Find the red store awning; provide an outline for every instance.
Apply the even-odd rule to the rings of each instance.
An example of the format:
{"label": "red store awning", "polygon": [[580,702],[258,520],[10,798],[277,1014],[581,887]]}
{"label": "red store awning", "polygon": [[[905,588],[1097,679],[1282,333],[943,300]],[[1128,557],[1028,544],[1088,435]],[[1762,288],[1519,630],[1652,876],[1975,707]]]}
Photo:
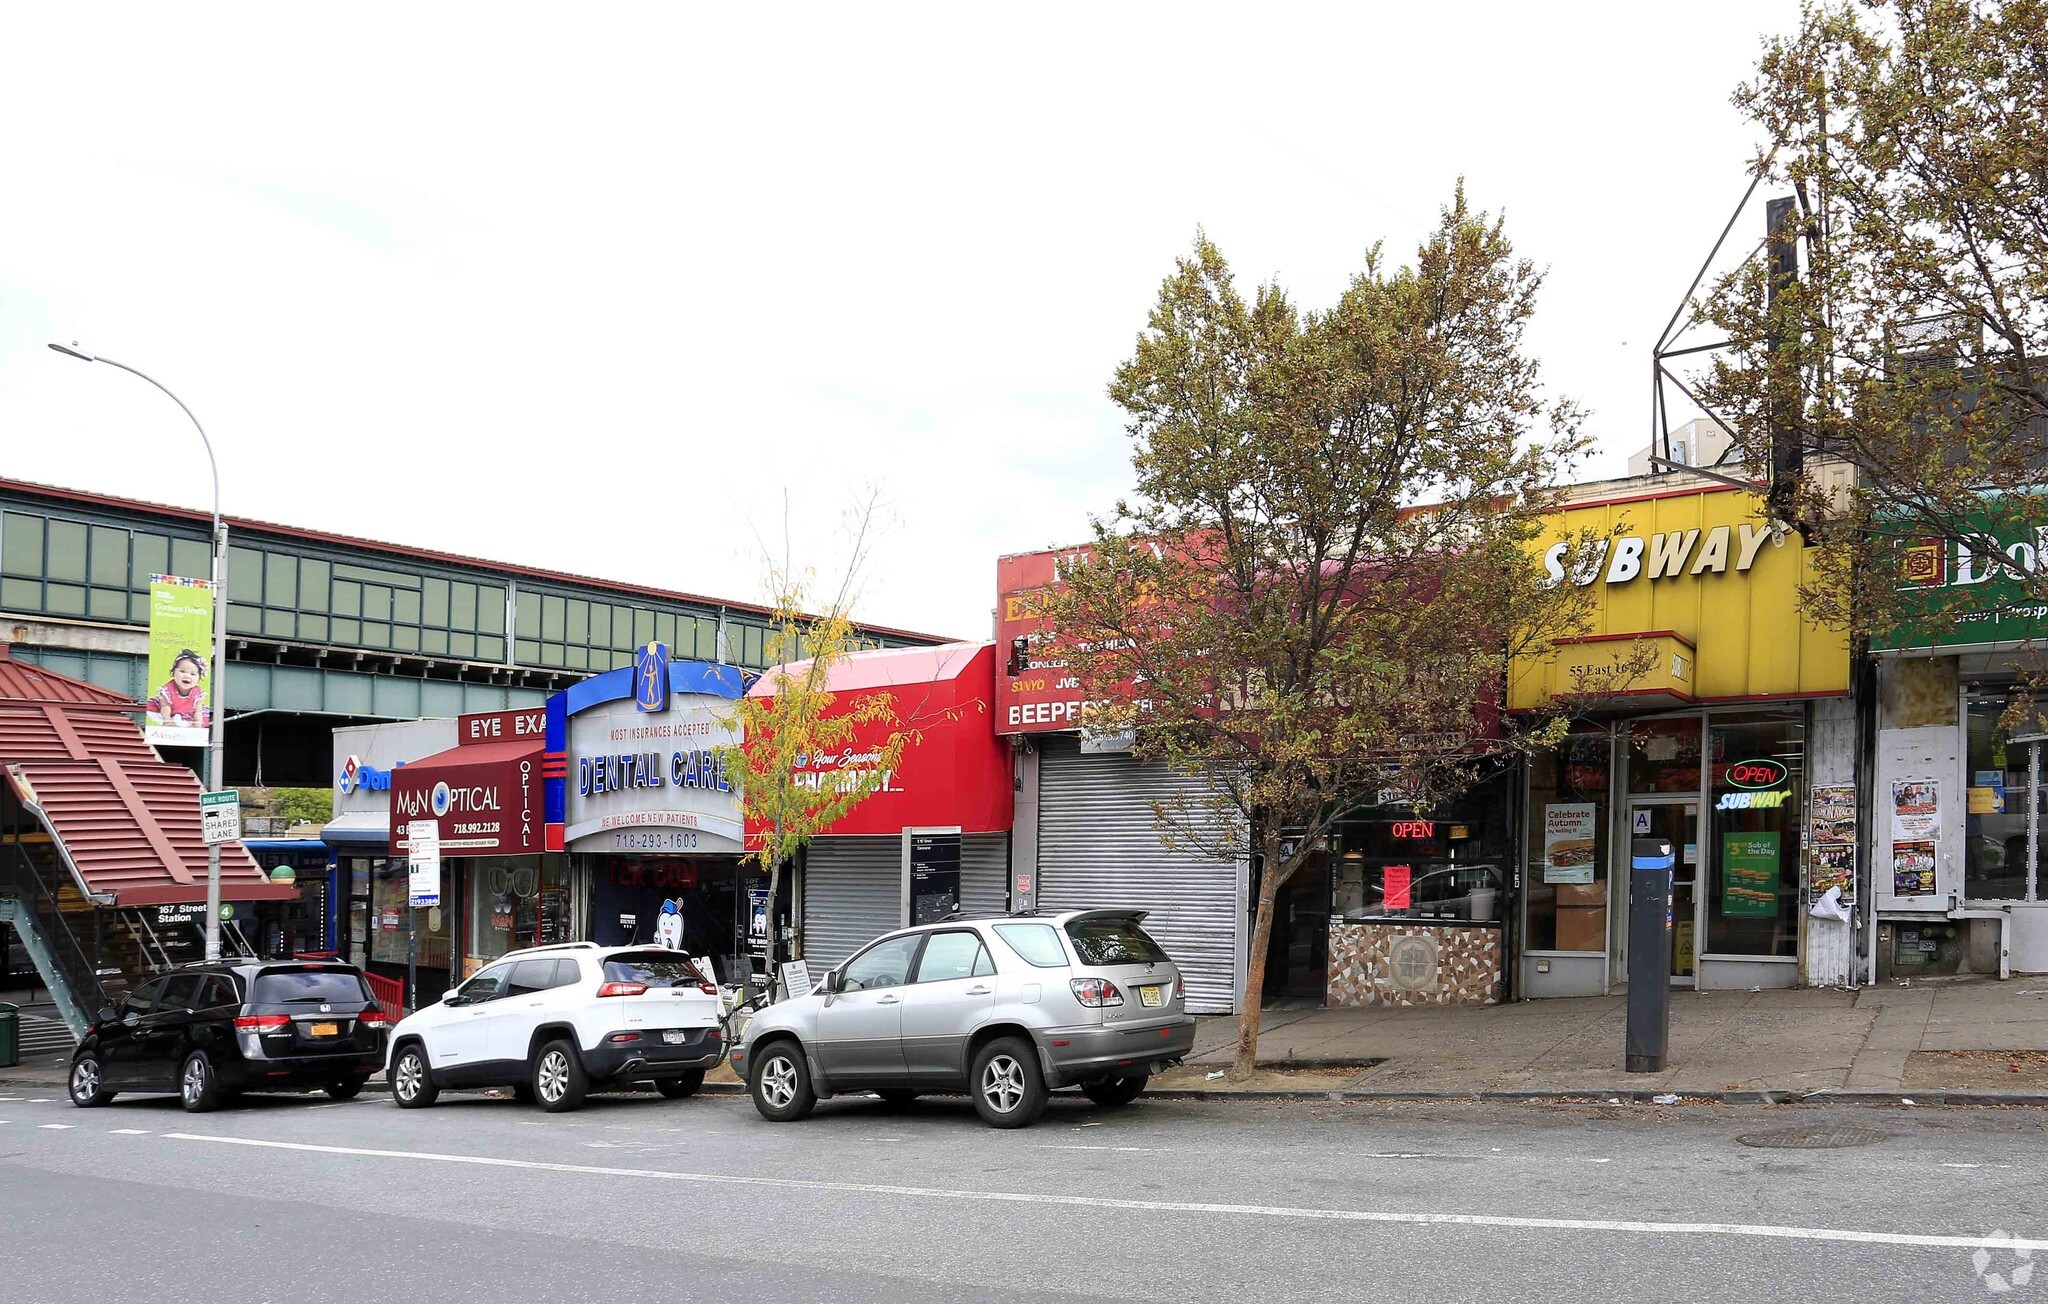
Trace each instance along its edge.
{"label": "red store awning", "polygon": [[544,745],[542,739],[522,739],[461,745],[406,764],[393,771],[389,810],[390,851],[402,855],[409,847],[409,823],[429,819],[437,825],[442,856],[524,855],[542,853],[544,840],[541,762]]}
{"label": "red store awning", "polygon": [[[866,694],[888,694],[899,723],[895,726],[879,723],[858,725],[847,745],[830,754],[807,757],[799,771],[826,785],[838,774],[872,767],[874,754],[900,729],[915,732],[894,773],[827,832],[833,835],[896,835],[908,827],[956,827],[966,834],[1009,831],[1014,811],[1009,745],[996,736],[991,700],[995,679],[995,645],[967,643],[930,647],[855,652],[830,667],[825,686],[835,697],[830,714],[851,713]],[[772,670],[756,681],[748,696],[773,696],[777,677]],[[809,662],[789,665],[791,675],[803,675]],[[749,828],[750,841],[759,838],[760,828]]]}

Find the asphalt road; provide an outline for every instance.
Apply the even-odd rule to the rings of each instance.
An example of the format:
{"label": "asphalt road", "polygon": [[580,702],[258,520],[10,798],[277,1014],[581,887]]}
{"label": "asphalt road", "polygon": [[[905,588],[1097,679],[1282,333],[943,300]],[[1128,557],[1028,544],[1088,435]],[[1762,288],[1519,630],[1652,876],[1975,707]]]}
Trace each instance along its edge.
{"label": "asphalt road", "polygon": [[[1779,1106],[1646,1107],[1151,1101],[1112,1111],[1062,1096],[1033,1130],[985,1129],[963,1100],[922,1101],[900,1112],[867,1098],[828,1102],[805,1124],[767,1125],[738,1097],[595,1096],[582,1113],[554,1117],[511,1101],[450,1094],[431,1110],[405,1113],[375,1094],[341,1106],[315,1098],[252,1098],[238,1108],[192,1117],[165,1098],[124,1098],[104,1110],[75,1110],[56,1092],[0,1087],[0,1297],[13,1304],[344,1299],[493,1300],[1365,1300],[1978,1299],[2003,1280],[2007,1299],[2048,1298],[2048,1270],[2030,1280],[2035,1255],[2048,1263],[2048,1110]],[[1867,1141],[1839,1148],[1754,1147],[1736,1138],[1790,1132],[1794,1141]],[[1999,1232],[2034,1244],[1975,1253]]]}

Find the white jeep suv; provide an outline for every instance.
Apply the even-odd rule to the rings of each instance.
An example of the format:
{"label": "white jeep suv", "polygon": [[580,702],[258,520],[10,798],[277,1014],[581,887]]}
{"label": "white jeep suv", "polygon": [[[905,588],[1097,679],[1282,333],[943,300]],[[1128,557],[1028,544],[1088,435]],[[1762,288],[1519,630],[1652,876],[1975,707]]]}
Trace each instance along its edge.
{"label": "white jeep suv", "polygon": [[389,1036],[386,1069],[395,1101],[406,1109],[431,1105],[442,1088],[505,1086],[552,1112],[576,1109],[592,1085],[608,1081],[652,1080],[664,1097],[693,1095],[722,1054],[721,1002],[714,982],[683,952],[652,946],[606,947],[580,942],[528,948],[498,958],[434,1004],[406,1016]]}

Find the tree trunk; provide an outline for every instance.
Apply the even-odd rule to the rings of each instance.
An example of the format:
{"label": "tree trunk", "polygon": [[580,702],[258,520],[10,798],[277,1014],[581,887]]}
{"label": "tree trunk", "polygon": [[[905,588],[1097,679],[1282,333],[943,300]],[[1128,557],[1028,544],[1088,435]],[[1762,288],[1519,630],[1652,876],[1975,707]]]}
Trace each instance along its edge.
{"label": "tree trunk", "polygon": [[1244,1004],[1240,1017],[1240,1033],[1232,1073],[1248,1074],[1255,1070],[1262,1012],[1264,973],[1271,935],[1277,890],[1286,881],[1279,852],[1280,834],[1276,825],[1263,834],[1263,866],[1248,965]]}

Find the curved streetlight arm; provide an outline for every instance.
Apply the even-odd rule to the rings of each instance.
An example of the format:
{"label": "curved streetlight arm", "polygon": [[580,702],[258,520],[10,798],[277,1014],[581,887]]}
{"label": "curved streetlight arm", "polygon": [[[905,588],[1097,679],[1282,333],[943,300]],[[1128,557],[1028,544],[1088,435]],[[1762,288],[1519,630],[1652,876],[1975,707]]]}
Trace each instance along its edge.
{"label": "curved streetlight arm", "polygon": [[[206,432],[194,413],[173,391],[141,370],[103,355],[90,354],[74,342],[68,346],[53,342],[48,347],[61,354],[90,362],[102,362],[137,376],[169,397],[193,423],[208,457],[213,489],[212,537],[213,555],[212,596],[213,600],[212,703],[209,725],[208,789],[218,791],[224,789],[225,652],[227,539],[220,509],[220,489],[217,460]],[[209,844],[204,957],[209,960],[219,959],[221,914],[220,843]]]}
{"label": "curved streetlight arm", "polygon": [[163,384],[139,369],[103,355],[86,354],[75,346],[65,347],[53,343],[49,347],[55,351],[85,360],[101,362],[133,374],[158,389],[172,399],[192,422],[201,439],[209,460],[213,493],[213,524],[216,535],[220,532],[221,522],[219,480],[217,463],[209,438],[197,417],[183,401]]}

